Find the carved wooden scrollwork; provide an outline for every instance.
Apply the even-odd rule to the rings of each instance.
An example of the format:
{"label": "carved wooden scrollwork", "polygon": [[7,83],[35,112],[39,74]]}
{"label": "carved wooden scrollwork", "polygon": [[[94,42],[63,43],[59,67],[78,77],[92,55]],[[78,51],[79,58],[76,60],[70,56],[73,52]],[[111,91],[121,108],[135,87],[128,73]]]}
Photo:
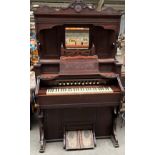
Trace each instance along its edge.
{"label": "carved wooden scrollwork", "polygon": [[72,56],[83,55],[85,56],[90,55],[90,51],[89,50],[83,51],[79,50],[76,50],[72,51],[64,51],[64,55],[68,56]]}
{"label": "carved wooden scrollwork", "polygon": [[61,46],[61,55],[64,56],[75,56],[79,55],[86,56],[95,55],[95,48],[94,43],[90,49],[83,49],[85,50],[79,49],[66,49],[63,47],[63,43]]}
{"label": "carved wooden scrollwork", "polygon": [[77,13],[82,11],[82,10],[86,8],[90,9],[94,9],[90,7],[85,3],[84,2],[83,0],[74,0],[73,3],[70,4],[68,8],[71,8],[75,10],[76,13],[77,11]]}
{"label": "carved wooden scrollwork", "polygon": [[64,45],[61,45],[61,55],[64,56],[79,56],[77,55],[86,56],[95,55],[95,47],[93,44],[92,47],[91,49],[82,49],[84,50],[80,49],[66,49],[62,46]]}
{"label": "carved wooden scrollwork", "polygon": [[[68,14],[72,15],[78,13],[80,13],[85,10],[86,12],[84,13],[89,14],[94,14],[99,15],[97,14],[104,15],[118,15],[118,16],[122,15],[122,12],[121,12],[110,7],[104,7],[102,11],[100,12],[96,11],[95,7],[94,5],[90,5],[86,4],[83,0],[73,0],[73,1],[68,7],[64,8],[62,8],[64,7],[60,8],[45,6],[41,6],[34,10],[34,15],[41,14],[47,15],[52,14]],[[91,12],[88,11],[92,10],[91,11]]]}

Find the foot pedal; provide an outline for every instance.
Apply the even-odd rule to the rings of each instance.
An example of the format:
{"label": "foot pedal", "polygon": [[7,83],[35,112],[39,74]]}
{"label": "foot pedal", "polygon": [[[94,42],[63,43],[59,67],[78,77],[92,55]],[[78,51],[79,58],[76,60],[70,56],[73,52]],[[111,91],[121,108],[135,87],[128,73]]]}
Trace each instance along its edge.
{"label": "foot pedal", "polygon": [[96,141],[95,136],[92,130],[79,130],[77,131],[66,131],[64,135],[64,148],[67,150],[72,150],[87,149],[91,149],[95,147],[96,145]]}

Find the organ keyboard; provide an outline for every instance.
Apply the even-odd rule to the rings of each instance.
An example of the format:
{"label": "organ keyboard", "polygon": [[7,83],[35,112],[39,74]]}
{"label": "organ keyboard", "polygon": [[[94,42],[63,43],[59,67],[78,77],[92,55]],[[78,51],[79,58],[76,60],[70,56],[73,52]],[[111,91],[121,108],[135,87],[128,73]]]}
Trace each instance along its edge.
{"label": "organ keyboard", "polygon": [[76,88],[59,88],[47,89],[46,94],[47,95],[69,95],[74,94],[72,95],[82,94],[80,95],[85,94],[102,93],[100,94],[105,93],[113,93],[113,92],[112,88],[108,87],[78,87]]}

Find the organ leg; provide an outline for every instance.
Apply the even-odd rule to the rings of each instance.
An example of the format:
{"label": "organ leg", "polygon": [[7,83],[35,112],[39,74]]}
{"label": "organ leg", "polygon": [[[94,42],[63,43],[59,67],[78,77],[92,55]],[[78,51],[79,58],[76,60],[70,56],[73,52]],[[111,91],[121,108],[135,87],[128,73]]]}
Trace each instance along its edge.
{"label": "organ leg", "polygon": [[39,124],[40,136],[40,148],[39,152],[42,153],[45,151],[45,144],[44,133],[43,120],[43,112],[41,112],[38,117],[39,117],[39,122],[40,126]]}
{"label": "organ leg", "polygon": [[118,141],[116,135],[116,131],[117,117],[117,110],[115,107],[114,112],[114,116],[113,125],[113,129],[111,137],[111,141],[112,141],[114,147],[119,147]]}

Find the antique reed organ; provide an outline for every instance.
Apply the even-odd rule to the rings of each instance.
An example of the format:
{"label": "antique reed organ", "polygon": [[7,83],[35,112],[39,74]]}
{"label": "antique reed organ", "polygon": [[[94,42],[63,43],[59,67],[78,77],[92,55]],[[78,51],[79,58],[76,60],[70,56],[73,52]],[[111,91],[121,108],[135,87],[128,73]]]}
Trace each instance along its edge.
{"label": "antique reed organ", "polygon": [[[121,64],[116,61],[115,57],[117,45],[117,37],[119,30],[121,13],[111,8],[106,8],[102,11],[98,12],[93,8],[88,6],[80,0],[77,0],[68,6],[68,8],[51,8],[46,6],[40,7],[34,12],[38,42],[39,54],[40,60],[35,66],[35,71],[37,75],[37,80],[36,97],[39,111],[40,129],[40,152],[44,152],[45,148],[45,143],[56,140],[63,140],[66,132],[71,131],[91,130],[93,134],[94,138],[111,138],[115,147],[118,147],[118,142],[115,136],[116,119],[121,100],[124,92],[120,79],[121,71]],[[64,148],[66,145],[64,140]]]}

